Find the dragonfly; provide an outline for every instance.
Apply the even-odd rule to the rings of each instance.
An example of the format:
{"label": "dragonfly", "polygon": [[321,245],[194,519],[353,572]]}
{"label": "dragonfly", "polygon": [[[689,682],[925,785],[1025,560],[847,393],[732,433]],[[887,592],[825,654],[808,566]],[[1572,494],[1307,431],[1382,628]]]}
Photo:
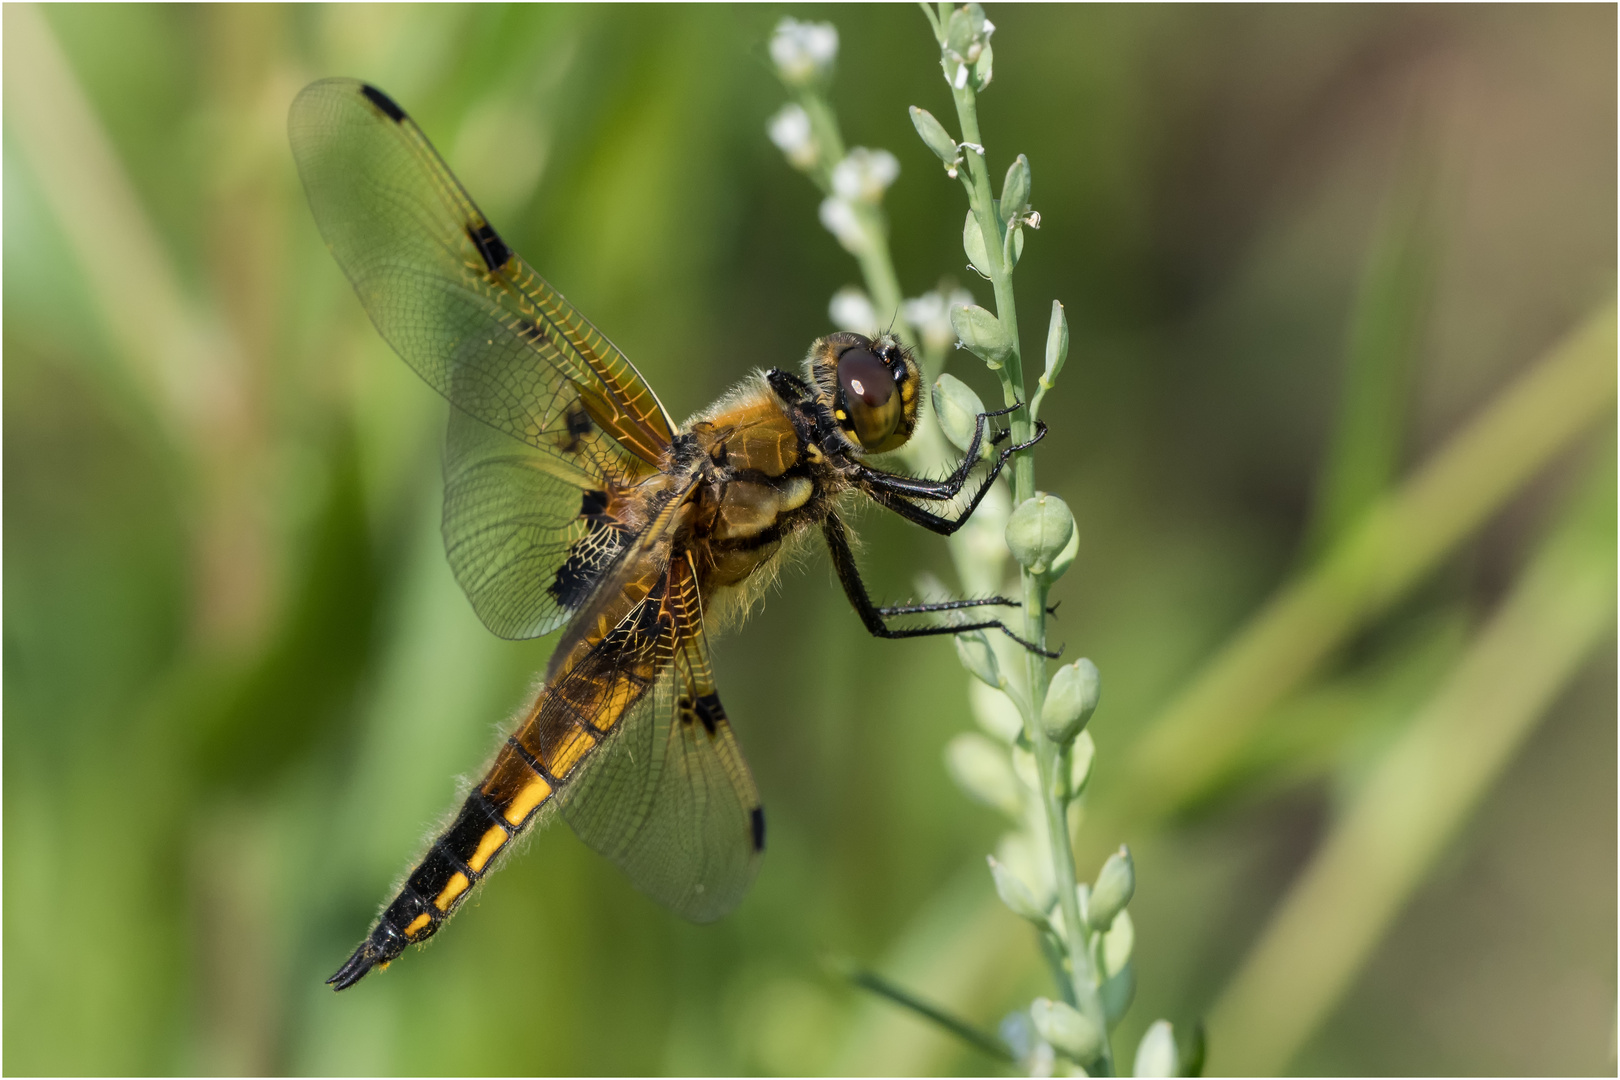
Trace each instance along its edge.
{"label": "dragonfly", "polygon": [[[414,121],[383,91],[357,80],[333,77],[306,86],[289,109],[289,140],[316,225],[381,337],[452,407],[445,442],[442,532],[449,564],[479,619],[501,639],[528,639],[562,630],[542,682],[447,827],[435,836],[359,946],[327,982],[342,991],[435,934],[525,832],[554,811],[644,893],[694,922],[714,921],[736,907],[756,875],[766,839],[759,795],[715,686],[706,636],[756,603],[788,547],[819,530],[844,591],[868,632],[887,639],[999,629],[1030,649],[1054,655],[972,608],[1016,605],[1002,596],[885,607],[874,604],[859,574],[839,505],[855,491],[933,532],[948,536],[967,520],[1011,456],[1041,439],[1044,425],[1018,445],[988,423],[1022,406],[979,414],[963,462],[938,481],[881,471],[865,459],[903,446],[917,429],[922,407],[922,368],[895,336],[832,333],[813,342],[801,372],[760,370],[683,424],[676,424],[632,362],[501,239]],[[893,619],[948,611],[949,624],[891,625]],[[989,467],[972,487],[969,478],[982,459]]]}

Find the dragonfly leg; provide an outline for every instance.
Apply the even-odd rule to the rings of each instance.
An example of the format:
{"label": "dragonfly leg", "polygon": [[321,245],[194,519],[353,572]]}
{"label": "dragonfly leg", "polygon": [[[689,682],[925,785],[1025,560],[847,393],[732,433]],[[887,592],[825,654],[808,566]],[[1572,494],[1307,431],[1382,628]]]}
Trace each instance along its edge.
{"label": "dragonfly leg", "polygon": [[1057,658],[1062,650],[1050,651],[1021,637],[997,619],[952,625],[896,628],[887,625],[886,616],[994,605],[1017,606],[1004,598],[947,602],[936,605],[908,605],[896,608],[880,608],[872,601],[860,576],[843,524],[834,512],[823,521],[823,531],[834,567],[847,597],[872,636],[888,639],[949,635],[975,630],[998,630],[1028,650],[1050,658]]}

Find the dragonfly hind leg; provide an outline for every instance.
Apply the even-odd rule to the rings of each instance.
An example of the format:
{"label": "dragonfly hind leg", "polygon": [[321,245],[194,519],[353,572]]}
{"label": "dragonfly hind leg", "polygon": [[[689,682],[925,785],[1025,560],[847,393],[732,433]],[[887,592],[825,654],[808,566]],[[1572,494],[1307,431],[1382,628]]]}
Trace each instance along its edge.
{"label": "dragonfly hind leg", "polygon": [[860,576],[843,524],[836,514],[830,513],[823,522],[823,531],[834,567],[847,597],[870,633],[877,637],[887,639],[951,635],[973,630],[998,630],[1029,651],[1051,658],[1059,657],[1061,650],[1052,651],[1021,637],[999,620],[984,620],[960,624],[902,628],[890,627],[886,621],[888,617],[989,606],[1019,606],[1016,602],[1000,597],[887,607],[880,607],[873,603]]}

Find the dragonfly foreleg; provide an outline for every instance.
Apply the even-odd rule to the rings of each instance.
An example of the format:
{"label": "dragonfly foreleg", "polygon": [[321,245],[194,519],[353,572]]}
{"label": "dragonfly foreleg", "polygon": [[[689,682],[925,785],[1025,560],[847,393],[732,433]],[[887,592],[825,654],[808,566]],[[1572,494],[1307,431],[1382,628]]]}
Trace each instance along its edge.
{"label": "dragonfly foreleg", "polygon": [[823,530],[835,571],[849,600],[872,636],[887,639],[948,635],[975,630],[999,630],[1026,649],[1054,659],[1062,650],[1050,651],[1021,637],[997,619],[958,624],[901,628],[889,627],[886,617],[994,605],[1017,606],[1015,602],[999,597],[887,608],[878,607],[871,599],[862,580],[842,522],[835,513],[830,513],[823,521]]}

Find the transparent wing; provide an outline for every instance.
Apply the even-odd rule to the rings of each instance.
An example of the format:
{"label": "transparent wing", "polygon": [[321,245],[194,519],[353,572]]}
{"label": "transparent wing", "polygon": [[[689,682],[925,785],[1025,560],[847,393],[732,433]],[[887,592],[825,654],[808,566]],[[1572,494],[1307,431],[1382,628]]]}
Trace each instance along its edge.
{"label": "transparent wing", "polygon": [[442,529],[449,564],[480,618],[493,633],[510,640],[548,634],[580,609],[628,544],[631,534],[618,506],[636,478],[621,473],[607,436],[598,429],[581,436],[570,463],[541,452],[452,409],[445,452],[445,494]]}
{"label": "transparent wing", "polygon": [[685,555],[670,562],[663,585],[592,654],[564,677],[585,679],[593,686],[626,685],[646,686],[573,779],[557,794],[562,814],[582,839],[623,869],[637,888],[687,918],[708,923],[733,910],[753,881],[764,846],[764,820],[756,788],[713,685],[694,575]]}
{"label": "transparent wing", "polygon": [[656,467],[671,440],[674,426],[653,392],[624,355],[503,243],[414,122],[387,95],[354,79],[326,79],[304,88],[289,110],[289,138],[317,225],[381,335],[421,376],[462,410],[567,465],[579,466],[571,450],[586,419],[607,434],[623,452]]}

